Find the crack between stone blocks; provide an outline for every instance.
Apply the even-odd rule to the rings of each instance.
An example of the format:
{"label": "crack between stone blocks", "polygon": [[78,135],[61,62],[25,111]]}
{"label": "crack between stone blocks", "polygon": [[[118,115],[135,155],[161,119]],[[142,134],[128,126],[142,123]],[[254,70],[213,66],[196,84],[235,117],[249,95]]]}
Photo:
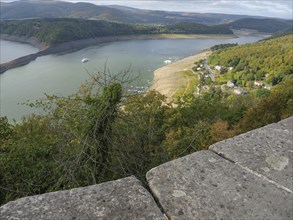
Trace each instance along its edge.
{"label": "crack between stone blocks", "polygon": [[291,190],[284,186],[270,179],[265,176],[263,176],[263,175],[256,172],[248,168],[243,166],[238,163],[235,164],[237,165],[243,169],[256,176],[270,183],[271,183],[277,187],[282,189],[286,191],[291,194],[293,194],[293,192]]}
{"label": "crack between stone blocks", "polygon": [[156,204],[164,216],[166,218],[163,220],[171,220],[171,219],[167,214],[159,200],[155,194],[152,190],[148,183],[145,183],[145,189],[147,189],[147,190],[150,194],[154,200]]}
{"label": "crack between stone blocks", "polygon": [[267,177],[252,170],[247,167],[245,167],[238,163],[228,158],[221,153],[219,153],[211,149],[208,150],[216,154],[222,158],[234,164],[235,164],[241,168],[254,175],[265,181],[266,181],[276,186],[276,187],[286,191],[287,192],[291,194],[293,194],[293,191],[282,185],[268,178]]}
{"label": "crack between stone blocks", "polygon": [[224,154],[220,153],[218,153],[218,152],[211,149],[207,149],[210,151],[214,153],[224,159],[234,164],[236,164],[236,162],[231,159],[230,159],[226,157],[225,156]]}

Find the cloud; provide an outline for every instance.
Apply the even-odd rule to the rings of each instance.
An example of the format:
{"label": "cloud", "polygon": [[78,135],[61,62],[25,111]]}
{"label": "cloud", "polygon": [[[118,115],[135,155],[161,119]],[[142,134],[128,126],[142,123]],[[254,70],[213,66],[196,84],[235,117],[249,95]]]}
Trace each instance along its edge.
{"label": "cloud", "polygon": [[179,11],[193,12],[206,13],[218,13],[237,14],[254,15],[272,17],[277,17],[281,18],[292,19],[292,11],[293,5],[292,0],[70,0],[75,2],[79,1],[90,2],[95,4],[106,5],[121,5],[145,9],[154,10]]}
{"label": "cloud", "polygon": [[[248,15],[253,15],[271,17],[276,17],[289,19],[293,19],[293,14],[292,10],[293,6],[293,0],[65,0],[71,2],[88,2],[93,3],[99,5],[120,5],[137,8],[153,10],[178,11],[190,12],[209,13],[243,14]],[[5,2],[12,1],[10,0],[0,0],[0,1]]]}

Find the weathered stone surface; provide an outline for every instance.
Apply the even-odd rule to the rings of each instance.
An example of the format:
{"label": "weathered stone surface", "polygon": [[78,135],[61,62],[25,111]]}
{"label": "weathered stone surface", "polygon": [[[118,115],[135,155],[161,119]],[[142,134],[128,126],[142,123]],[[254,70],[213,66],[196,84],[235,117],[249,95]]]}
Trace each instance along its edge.
{"label": "weathered stone surface", "polygon": [[211,146],[209,149],[240,165],[266,177],[274,182],[287,188],[291,191],[293,191],[293,176],[292,178],[293,170],[293,117],[292,117],[277,123],[268,125],[262,128],[251,131],[233,138],[222,141]]}
{"label": "weathered stone surface", "polygon": [[147,173],[147,179],[151,190],[158,199],[167,215],[173,220],[178,219],[182,220],[207,219],[245,219],[249,220],[256,219],[293,219],[293,213],[292,204],[293,200],[292,193],[277,187],[273,184],[264,180],[260,177],[221,157],[211,151],[201,151],[190,155],[167,163],[153,169]]}
{"label": "weathered stone surface", "polygon": [[163,219],[163,215],[157,206],[154,200],[146,189],[142,187],[141,183],[135,177],[130,177],[118,180],[76,189],[61,191],[23,198],[8,203],[0,207],[0,219],[2,220],[6,219],[33,220],[89,220],[93,219],[98,220],[107,219],[132,220],[130,219],[151,220],[156,219],[161,220]]}
{"label": "weathered stone surface", "polygon": [[[277,123],[273,124],[271,124],[272,126],[276,125],[284,128],[285,129],[291,130],[292,132],[293,128],[293,117],[289,117],[289,118],[283,120]],[[268,126],[270,126],[269,124]]]}

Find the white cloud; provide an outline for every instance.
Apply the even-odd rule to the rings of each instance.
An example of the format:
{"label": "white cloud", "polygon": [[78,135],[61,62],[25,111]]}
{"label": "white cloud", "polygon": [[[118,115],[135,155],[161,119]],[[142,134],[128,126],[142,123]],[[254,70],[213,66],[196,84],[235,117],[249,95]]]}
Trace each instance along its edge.
{"label": "white cloud", "polygon": [[[293,5],[292,0],[83,0],[81,1],[88,2],[103,5],[121,5],[145,9],[156,10],[179,11],[193,12],[206,13],[219,13],[238,14],[255,15],[259,16],[278,17],[283,18],[292,19],[292,9]],[[81,0],[71,0],[76,2]]]}
{"label": "white cloud", "polygon": [[[289,19],[293,19],[293,14],[292,10],[293,6],[293,0],[65,0],[71,2],[88,2],[93,3],[99,5],[121,5],[138,8],[153,10],[180,11],[190,12],[209,13],[217,13],[238,14],[253,15],[271,17],[276,17]],[[0,0],[6,2],[12,0]]]}

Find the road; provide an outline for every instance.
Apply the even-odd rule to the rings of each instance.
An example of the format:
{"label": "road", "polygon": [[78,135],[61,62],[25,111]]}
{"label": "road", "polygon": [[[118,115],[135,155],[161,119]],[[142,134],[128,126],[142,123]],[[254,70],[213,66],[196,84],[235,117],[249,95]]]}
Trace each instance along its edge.
{"label": "road", "polygon": [[215,83],[215,76],[210,67],[207,63],[207,60],[205,59],[204,58],[203,63],[205,68],[208,72],[208,74],[210,77],[213,83],[214,81]]}

